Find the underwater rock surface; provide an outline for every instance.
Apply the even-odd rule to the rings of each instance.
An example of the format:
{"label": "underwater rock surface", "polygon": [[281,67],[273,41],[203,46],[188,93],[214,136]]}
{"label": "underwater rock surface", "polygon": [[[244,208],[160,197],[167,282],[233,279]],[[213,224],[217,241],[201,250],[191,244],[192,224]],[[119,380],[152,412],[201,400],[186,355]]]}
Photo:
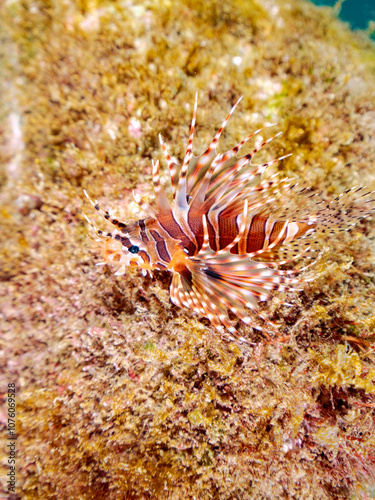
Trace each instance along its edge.
{"label": "underwater rock surface", "polygon": [[[17,494],[14,498],[144,499],[363,498],[374,496],[375,448],[375,369],[374,365],[375,217],[367,219],[350,232],[321,243],[327,250],[317,265],[319,277],[300,292],[280,294],[261,311],[277,324],[281,335],[271,341],[244,325],[238,327],[252,345],[240,345],[217,333],[206,320],[170,304],[167,273],[158,273],[153,280],[133,270],[118,278],[111,269],[94,267],[100,256],[88,238],[89,228],[82,214],[90,211],[83,189],[124,221],[142,216],[132,197],[133,188],[152,203],[151,159],[162,158],[157,136],[160,131],[176,159],[184,156],[195,92],[200,91],[194,154],[199,154],[238,97],[244,96],[218,147],[222,152],[265,123],[276,122],[284,133],[256,157],[256,162],[294,153],[276,166],[281,176],[290,176],[331,198],[356,184],[375,189],[375,50],[366,37],[352,33],[329,13],[304,2],[279,0],[96,2],[8,2],[1,7],[1,127],[0,218],[2,239],[0,272],[1,390],[5,394],[9,381],[17,384]],[[7,456],[2,454],[1,486],[6,494]]]}

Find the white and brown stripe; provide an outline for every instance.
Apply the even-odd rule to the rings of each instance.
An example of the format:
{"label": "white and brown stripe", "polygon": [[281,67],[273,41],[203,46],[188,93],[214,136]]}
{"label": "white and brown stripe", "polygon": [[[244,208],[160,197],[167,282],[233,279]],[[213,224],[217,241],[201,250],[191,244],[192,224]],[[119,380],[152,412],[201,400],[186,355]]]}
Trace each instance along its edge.
{"label": "white and brown stripe", "polygon": [[329,234],[348,229],[360,219],[375,211],[373,192],[363,193],[362,188],[352,188],[328,203],[306,188],[300,189],[289,179],[278,180],[277,173],[265,181],[260,178],[268,168],[288,155],[252,167],[251,162],[255,154],[279,134],[265,140],[249,153],[241,157],[237,156],[243,145],[270,125],[266,125],[248,136],[227,152],[218,155],[216,149],[222,132],[240,100],[234,105],[204,153],[197,157],[193,156],[193,141],[197,110],[196,96],[185,158],[180,166],[172,159],[160,135],[160,144],[169,168],[173,197],[170,202],[160,182],[159,161],[152,162],[152,176],[155,193],[155,208],[135,193],[133,198],[149,216],[136,222],[125,223],[112,216],[85,193],[93,207],[117,229],[112,233],[103,233],[89,220],[102,244],[102,254],[105,262],[117,263],[120,267],[116,274],[123,274],[127,265],[138,265],[145,273],[155,269],[166,269],[174,274],[170,289],[171,299],[177,306],[189,308],[207,317],[220,332],[226,327],[232,335],[238,335],[228,315],[229,310],[246,324],[258,328],[256,316],[265,324],[265,333],[274,329],[273,323],[258,312],[258,302],[270,299],[272,290],[288,291],[311,279],[299,274],[305,269],[277,270],[277,266],[316,254],[315,242],[310,240],[312,235],[319,232]]}

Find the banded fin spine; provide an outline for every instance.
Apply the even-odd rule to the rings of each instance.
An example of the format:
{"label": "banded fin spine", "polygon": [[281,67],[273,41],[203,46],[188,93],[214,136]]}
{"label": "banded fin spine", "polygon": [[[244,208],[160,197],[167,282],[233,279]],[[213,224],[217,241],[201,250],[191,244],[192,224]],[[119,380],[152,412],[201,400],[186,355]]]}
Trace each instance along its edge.
{"label": "banded fin spine", "polygon": [[[209,318],[212,324],[221,332],[225,326],[233,335],[237,336],[237,332],[229,318],[228,311],[232,312],[246,324],[262,330],[268,335],[266,331],[277,333],[274,324],[259,312],[258,303],[272,298],[271,291],[301,290],[297,285],[310,280],[306,278],[302,280],[297,277],[299,270],[279,270],[274,267],[285,262],[272,262],[270,266],[265,262],[257,262],[251,259],[258,253],[240,255],[230,253],[231,248],[240,240],[245,231],[247,222],[244,216],[237,236],[230,245],[216,252],[211,249],[209,243],[209,236],[206,217],[203,217],[204,238],[202,248],[196,256],[192,257],[184,256],[183,261],[179,263],[178,272],[174,273],[170,291],[172,301],[177,305],[191,309]],[[260,327],[254,322],[255,317],[259,317],[269,330]],[[245,216],[247,209],[247,201],[243,208]]]}

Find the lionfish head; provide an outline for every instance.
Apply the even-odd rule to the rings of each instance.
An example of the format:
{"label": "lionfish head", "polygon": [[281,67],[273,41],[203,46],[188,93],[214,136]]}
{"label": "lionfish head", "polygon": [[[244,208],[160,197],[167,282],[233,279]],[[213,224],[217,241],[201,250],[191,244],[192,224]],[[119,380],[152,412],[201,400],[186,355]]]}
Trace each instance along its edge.
{"label": "lionfish head", "polygon": [[[121,234],[111,234],[112,238],[110,237],[101,239],[101,254],[104,261],[98,264],[104,265],[106,263],[118,265],[118,269],[115,274],[120,275],[124,274],[128,266],[137,266],[143,269],[146,267],[148,268],[148,264],[143,255],[145,251],[142,247],[142,243],[128,237]],[[130,245],[126,240],[130,240]]]}
{"label": "lionfish head", "polygon": [[149,252],[139,235],[140,227],[138,222],[134,222],[126,224],[110,216],[108,212],[102,209],[96,199],[95,201],[90,198],[86,191],[83,191],[85,195],[96,210],[114,225],[120,229],[112,232],[105,232],[97,228],[93,222],[85,215],[86,219],[94,229],[97,237],[96,241],[100,246],[103,261],[96,265],[114,264],[119,267],[114,275],[124,275],[128,266],[137,266],[142,269],[144,274],[151,268]]}

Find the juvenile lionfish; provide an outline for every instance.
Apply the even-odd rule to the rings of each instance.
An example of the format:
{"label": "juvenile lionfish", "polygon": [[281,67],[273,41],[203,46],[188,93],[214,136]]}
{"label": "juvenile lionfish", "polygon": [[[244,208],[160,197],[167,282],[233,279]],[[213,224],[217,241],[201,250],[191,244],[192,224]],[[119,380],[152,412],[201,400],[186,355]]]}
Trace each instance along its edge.
{"label": "juvenile lionfish", "polygon": [[175,164],[159,134],[160,144],[170,170],[173,198],[170,202],[159,180],[159,161],[152,161],[152,173],[156,202],[156,207],[149,206],[138,194],[134,194],[135,200],[148,215],[145,219],[129,223],[121,222],[106,211],[84,191],[86,196],[97,211],[118,229],[113,232],[103,232],[92,224],[101,243],[104,262],[118,264],[116,275],[124,275],[127,265],[139,266],[145,276],[155,269],[170,271],[173,275],[170,287],[170,298],[175,305],[188,308],[208,318],[220,333],[226,328],[237,337],[237,332],[227,313],[231,311],[247,325],[260,329],[254,320],[258,316],[268,325],[272,324],[258,311],[258,303],[272,298],[271,290],[287,291],[296,290],[295,286],[311,279],[300,274],[305,268],[278,270],[279,266],[303,258],[311,258],[316,255],[315,242],[310,243],[313,233],[331,233],[346,230],[358,220],[370,214],[375,208],[368,204],[373,202],[362,188],[349,189],[330,202],[319,199],[306,188],[298,190],[291,179],[277,179],[277,174],[262,180],[262,175],[267,168],[289,155],[258,165],[252,165],[251,160],[256,153],[279,134],[275,135],[242,157],[236,156],[242,146],[267,126],[257,130],[227,152],[218,154],[216,149],[221,134],[240,100],[234,105],[205,152],[196,158],[192,153],[193,136],[196,121],[197,101],[196,95],[187,150],[182,164]]}

